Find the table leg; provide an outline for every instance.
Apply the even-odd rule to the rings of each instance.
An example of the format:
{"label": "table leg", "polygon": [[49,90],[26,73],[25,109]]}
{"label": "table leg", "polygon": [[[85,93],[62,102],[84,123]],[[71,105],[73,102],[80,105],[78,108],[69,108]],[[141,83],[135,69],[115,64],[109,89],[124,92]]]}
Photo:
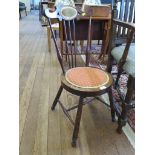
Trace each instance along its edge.
{"label": "table leg", "polygon": [[61,53],[63,57],[63,25],[61,21],[59,24],[60,25],[59,30],[60,37],[59,35],[60,39],[60,43]]}
{"label": "table leg", "polygon": [[105,23],[104,28],[104,32],[105,36],[102,41],[102,47],[101,52],[99,56],[99,58],[103,57],[104,60],[106,53],[107,55],[107,51],[109,42],[109,35],[111,23],[110,19],[109,21]]}
{"label": "table leg", "polygon": [[51,52],[51,35],[50,28],[51,27],[47,26],[47,32],[48,44],[48,51]]}

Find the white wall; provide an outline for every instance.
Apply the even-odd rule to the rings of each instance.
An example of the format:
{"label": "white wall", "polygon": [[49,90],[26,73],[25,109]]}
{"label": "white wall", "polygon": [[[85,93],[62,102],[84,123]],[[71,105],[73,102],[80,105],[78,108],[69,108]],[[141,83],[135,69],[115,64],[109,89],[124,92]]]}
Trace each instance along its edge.
{"label": "white wall", "polygon": [[27,7],[27,11],[30,11],[30,1],[32,0],[21,0],[19,1],[25,3],[26,7]]}

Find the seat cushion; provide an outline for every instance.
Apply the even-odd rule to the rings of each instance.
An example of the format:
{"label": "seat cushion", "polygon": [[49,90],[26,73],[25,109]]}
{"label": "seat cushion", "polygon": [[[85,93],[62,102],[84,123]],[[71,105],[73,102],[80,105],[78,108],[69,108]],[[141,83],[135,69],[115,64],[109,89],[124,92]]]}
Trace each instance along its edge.
{"label": "seat cushion", "polygon": [[[135,45],[133,42],[130,46],[127,58],[125,63],[123,67],[123,68],[126,72],[134,77],[135,77]],[[111,54],[113,57],[117,62],[117,64],[120,60],[124,51],[125,47],[125,45],[120,45],[122,46],[115,47],[111,52]]]}
{"label": "seat cushion", "polygon": [[91,67],[75,67],[77,68],[73,68],[67,71],[65,76],[67,81],[71,84],[77,87],[84,88],[97,88],[103,86],[109,82],[109,77],[107,73],[100,69]]}

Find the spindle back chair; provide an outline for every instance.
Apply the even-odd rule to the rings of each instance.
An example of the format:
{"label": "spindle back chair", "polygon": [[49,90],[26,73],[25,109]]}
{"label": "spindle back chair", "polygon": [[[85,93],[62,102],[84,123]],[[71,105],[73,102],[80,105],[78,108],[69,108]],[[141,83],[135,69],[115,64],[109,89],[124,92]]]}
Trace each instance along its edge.
{"label": "spindle back chair", "polygon": [[[133,0],[115,0],[115,5],[113,6],[112,23],[110,40],[109,49],[108,54],[109,52],[109,58],[107,67],[107,71],[111,74],[113,64],[116,65],[117,63],[117,68],[118,72],[117,73],[117,77],[115,81],[115,88],[118,92],[120,96],[122,102],[121,107],[122,111],[118,110],[121,108],[117,105],[114,105],[116,113],[117,113],[118,117],[118,126],[117,130],[120,134],[122,131],[122,127],[126,125],[127,119],[127,112],[132,108],[134,108],[134,104],[131,103],[132,100],[134,95],[135,83],[135,24],[134,26],[135,18],[135,1]],[[120,92],[119,87],[119,83],[120,77],[122,73],[126,73],[129,77],[127,83],[127,92],[123,94],[121,93]]]}
{"label": "spindle back chair", "polygon": [[[113,18],[124,22],[131,23],[135,23],[135,0],[114,0],[113,10],[114,12]],[[124,43],[126,43],[126,41],[128,34],[128,28],[126,28],[121,25],[119,25],[113,24],[113,36],[115,40],[115,42],[114,40],[116,46],[120,45]]]}
{"label": "spindle back chair", "polygon": [[[111,92],[112,78],[110,74],[100,69],[92,67],[89,67],[89,54],[91,38],[90,34],[91,28],[91,16],[90,16],[88,24],[88,29],[87,27],[88,35],[86,53],[85,58],[86,56],[86,62],[84,66],[85,67],[76,67],[78,66],[77,59],[77,53],[76,49],[77,47],[76,38],[75,34],[76,28],[75,22],[77,13],[75,8],[70,7],[65,9],[59,13],[63,19],[62,22],[64,28],[65,38],[65,48],[67,55],[68,70],[64,66],[64,64],[63,57],[57,43],[53,29],[51,25],[50,13],[48,9],[45,12],[46,16],[47,16],[51,31],[52,36],[56,50],[58,60],[62,69],[61,81],[61,85],[55,98],[52,106],[51,109],[54,110],[58,102],[60,106],[65,114],[69,119],[74,126],[74,129],[72,139],[72,146],[74,147],[76,146],[76,142],[78,135],[83,105],[84,105],[91,102],[94,98],[100,100],[98,96],[107,93],[109,94],[111,112],[112,120],[113,121],[115,120],[115,116],[114,109],[112,106],[112,94]],[[78,104],[70,108],[66,109],[62,103],[59,99],[63,89],[64,89],[71,93],[80,97],[79,102]],[[77,107],[77,112],[75,122],[74,122],[69,114],[69,111],[73,110]],[[93,99],[84,101],[85,97],[93,97]]]}

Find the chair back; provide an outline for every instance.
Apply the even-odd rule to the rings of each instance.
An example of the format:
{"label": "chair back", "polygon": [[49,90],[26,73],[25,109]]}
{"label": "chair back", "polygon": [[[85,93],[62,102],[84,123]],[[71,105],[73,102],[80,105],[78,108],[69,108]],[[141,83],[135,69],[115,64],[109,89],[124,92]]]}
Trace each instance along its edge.
{"label": "chair back", "polygon": [[[59,14],[62,18],[62,21],[59,22],[62,22],[64,38],[65,46],[64,50],[67,50],[63,53],[66,53],[66,59],[68,64],[68,68],[78,67],[77,66],[77,60],[78,50],[76,36],[76,26],[75,22],[77,14],[77,10],[74,8],[70,6],[64,6],[59,13]],[[49,24],[52,36],[54,43],[56,49],[57,55],[58,60],[62,69],[63,73],[65,73],[64,62],[64,60],[61,52],[58,46],[52,26],[52,18],[54,13],[51,13],[48,8],[47,10],[46,8],[45,13],[45,14],[48,19]],[[88,25],[88,29],[85,31],[88,31],[88,37],[86,51],[86,66],[88,66],[89,62],[90,55],[89,57],[90,44],[91,24],[91,16],[89,19]],[[79,33],[81,33],[80,31]]]}
{"label": "chair back", "polygon": [[[114,19],[118,19],[124,22],[135,23],[135,0],[114,0],[113,9],[114,13],[113,16]],[[125,28],[121,26],[113,24],[113,34],[115,35],[113,35],[115,39],[115,44],[118,45],[122,44],[122,43],[126,42],[126,39],[129,34],[128,28]]]}
{"label": "chair back", "polygon": [[25,3],[21,2],[19,2],[19,6],[25,6]]}

